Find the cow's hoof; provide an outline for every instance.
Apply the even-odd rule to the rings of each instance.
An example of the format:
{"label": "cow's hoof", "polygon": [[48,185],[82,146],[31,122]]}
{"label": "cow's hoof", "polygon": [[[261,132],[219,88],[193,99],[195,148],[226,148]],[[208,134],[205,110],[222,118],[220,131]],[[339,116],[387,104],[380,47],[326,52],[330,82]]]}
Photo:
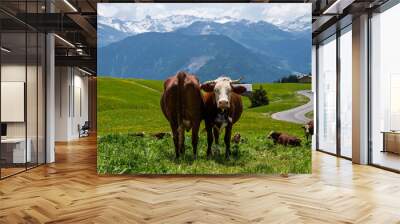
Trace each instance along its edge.
{"label": "cow's hoof", "polygon": [[236,149],[233,153],[235,159],[238,159],[239,155],[239,151],[237,150]]}

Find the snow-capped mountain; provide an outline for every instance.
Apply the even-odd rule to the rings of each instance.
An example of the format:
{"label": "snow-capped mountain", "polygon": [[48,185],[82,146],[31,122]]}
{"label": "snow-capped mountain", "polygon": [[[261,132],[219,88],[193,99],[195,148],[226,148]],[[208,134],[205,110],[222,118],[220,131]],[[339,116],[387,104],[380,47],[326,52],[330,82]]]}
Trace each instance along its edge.
{"label": "snow-capped mountain", "polygon": [[237,20],[231,17],[212,18],[203,18],[194,16],[186,15],[175,15],[162,18],[152,18],[151,16],[147,16],[143,19],[139,21],[124,21],[117,19],[110,18],[101,16],[98,17],[98,25],[105,25],[113,28],[119,31],[127,33],[131,35],[148,32],[170,32],[180,28],[186,27],[197,21],[211,21],[219,23],[225,23]]}
{"label": "snow-capped mountain", "polygon": [[[282,29],[273,23],[265,21],[253,21],[229,17],[213,18],[204,18],[193,16],[171,16],[164,18],[154,18],[147,16],[141,21],[124,21],[102,17],[98,17],[99,53],[100,71],[104,74],[115,76],[128,75],[149,77],[160,79],[179,70],[185,70],[194,72],[201,77],[209,78],[214,74],[218,74],[224,71],[234,74],[244,73],[252,81],[272,81],[295,72],[308,73],[311,67],[311,28],[300,24],[306,20],[299,19],[299,23],[286,24],[287,29]],[[287,31],[289,29],[302,31]]]}
{"label": "snow-capped mountain", "polygon": [[[138,21],[124,20],[100,16],[98,16],[98,24],[105,25],[113,28],[119,31],[127,33],[131,35],[148,32],[170,32],[175,30],[181,28],[187,27],[195,22],[202,21],[208,21],[222,24],[230,22],[241,22],[249,24],[258,22],[260,21],[251,21],[243,19],[239,19],[228,16],[226,16],[215,18],[206,18],[189,15],[176,15],[160,18],[154,18],[148,15],[143,19]],[[275,21],[269,22],[281,29],[286,31],[293,32],[302,31],[310,28],[309,16],[305,16],[300,18],[293,22]]]}
{"label": "snow-capped mountain", "polygon": [[98,33],[98,46],[101,47],[106,46],[112,43],[117,42],[129,36],[130,36],[130,34],[118,30],[114,28],[107,25],[101,24],[99,23],[97,28],[99,32]]}
{"label": "snow-capped mountain", "polygon": [[113,18],[105,17],[99,15],[97,29],[98,27],[98,33],[101,37],[99,39],[98,46],[102,47],[107,45],[121,40],[129,36],[138,34],[142,33],[153,32],[161,32],[159,33],[171,32],[183,28],[187,27],[196,22],[213,22],[217,23],[222,24],[230,22],[239,21],[240,20],[227,16],[216,18],[205,18],[188,15],[178,15],[170,16],[162,18],[152,18],[151,16],[147,16],[143,19],[139,21],[135,21],[123,20]]}
{"label": "snow-capped mountain", "polygon": [[[293,22],[275,21],[271,22],[261,21],[252,21],[225,16],[216,18],[206,18],[189,15],[176,15],[160,18],[154,18],[150,16],[147,16],[143,19],[138,21],[122,20],[114,18],[105,17],[98,15],[98,33],[103,36],[99,42],[99,46],[105,46],[123,39],[129,36],[149,32],[172,32],[189,26],[197,22],[210,22],[220,24],[234,24],[239,23],[243,25],[251,26],[257,24],[267,23],[283,31],[297,33],[310,29],[310,22],[307,16],[302,17]],[[202,35],[212,34],[213,30],[205,26]]]}
{"label": "snow-capped mountain", "polygon": [[292,32],[301,32],[305,30],[307,30],[311,28],[311,17],[310,17],[306,15],[299,17],[294,20],[290,21],[282,21],[284,20],[276,21],[271,21],[269,22],[273,24],[276,26],[285,31]]}

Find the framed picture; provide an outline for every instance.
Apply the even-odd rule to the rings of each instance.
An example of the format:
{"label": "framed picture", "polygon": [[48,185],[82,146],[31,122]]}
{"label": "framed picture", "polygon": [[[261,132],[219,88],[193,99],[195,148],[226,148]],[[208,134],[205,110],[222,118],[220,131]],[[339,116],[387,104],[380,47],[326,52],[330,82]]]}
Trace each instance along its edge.
{"label": "framed picture", "polygon": [[[311,142],[310,137],[313,133],[311,79],[311,4],[273,3],[98,3],[98,173],[103,174],[279,174],[311,172]],[[299,105],[304,109],[299,112]]]}

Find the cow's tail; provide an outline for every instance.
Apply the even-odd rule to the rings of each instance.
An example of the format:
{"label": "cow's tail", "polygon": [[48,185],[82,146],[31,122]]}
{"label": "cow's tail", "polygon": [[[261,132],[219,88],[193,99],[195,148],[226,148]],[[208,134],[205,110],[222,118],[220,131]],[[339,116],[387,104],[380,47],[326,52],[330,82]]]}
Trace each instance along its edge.
{"label": "cow's tail", "polygon": [[184,145],[184,129],[185,129],[183,121],[184,111],[184,99],[183,101],[184,93],[184,84],[186,77],[186,73],[184,72],[180,72],[177,74],[178,84],[177,93],[178,97],[177,102],[177,110],[178,130],[179,136],[178,140],[181,152],[185,149],[183,149]]}

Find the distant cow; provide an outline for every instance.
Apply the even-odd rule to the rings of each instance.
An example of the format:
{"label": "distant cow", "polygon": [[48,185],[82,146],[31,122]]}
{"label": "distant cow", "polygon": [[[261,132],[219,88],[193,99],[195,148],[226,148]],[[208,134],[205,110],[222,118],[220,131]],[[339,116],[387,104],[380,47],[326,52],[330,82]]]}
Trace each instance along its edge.
{"label": "distant cow", "polygon": [[241,142],[241,137],[240,133],[237,133],[233,136],[232,141],[233,143],[238,144]]}
{"label": "distant cow", "polygon": [[172,130],[175,148],[176,158],[179,158],[180,155],[184,153],[184,131],[192,130],[192,142],[194,158],[197,158],[197,154],[198,134],[200,123],[202,119],[203,105],[199,82],[196,76],[182,71],[176,74],[176,75],[169,78],[164,82],[164,91],[160,102],[163,113],[169,122]]}
{"label": "distant cow", "polygon": [[311,120],[302,127],[304,129],[306,140],[307,138],[307,142],[309,140],[309,136],[312,136],[314,133],[314,124],[313,120]]}
{"label": "distant cow", "polygon": [[152,134],[153,137],[159,140],[164,138],[171,135],[170,134],[170,133],[163,132],[160,132]]}
{"label": "distant cow", "polygon": [[204,116],[207,133],[207,140],[208,144],[207,153],[207,157],[211,157],[211,148],[214,138],[217,145],[218,143],[220,130],[225,129],[224,141],[226,146],[226,158],[229,158],[230,154],[230,146],[232,126],[238,121],[243,111],[242,100],[240,95],[246,91],[246,88],[242,86],[234,86],[233,84],[237,83],[241,80],[232,80],[228,77],[219,77],[218,79],[206,82],[200,86],[206,92],[203,97],[204,101],[205,111]]}
{"label": "distant cow", "polygon": [[278,132],[271,132],[268,136],[268,138],[273,140],[274,144],[278,144],[277,143],[287,146],[287,145],[296,146],[300,146],[301,144],[301,140],[298,138],[294,136],[291,136],[287,134]]}

